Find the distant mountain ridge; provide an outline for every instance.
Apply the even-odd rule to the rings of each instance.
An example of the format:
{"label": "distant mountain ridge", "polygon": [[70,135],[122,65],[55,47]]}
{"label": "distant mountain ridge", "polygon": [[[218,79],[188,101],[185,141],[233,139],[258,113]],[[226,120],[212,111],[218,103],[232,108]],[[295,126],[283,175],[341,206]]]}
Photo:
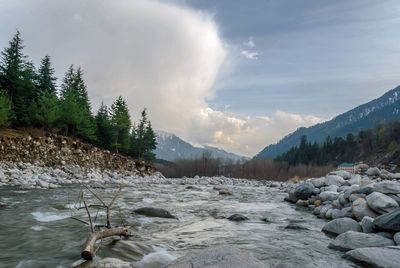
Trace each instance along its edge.
{"label": "distant mountain ridge", "polygon": [[247,159],[246,157],[240,156],[226,151],[221,149],[209,146],[199,147],[194,146],[171,133],[166,132],[162,131],[157,131],[157,147],[155,151],[156,158],[171,161],[175,161],[179,159],[193,159],[201,157],[204,153],[208,153],[213,158],[217,158],[230,159],[234,161]]}
{"label": "distant mountain ridge", "polygon": [[299,144],[301,136],[306,135],[309,141],[321,143],[325,140],[327,136],[336,137],[342,137],[350,133],[358,133],[359,131],[373,128],[380,123],[387,123],[400,118],[400,86],[399,86],[387,92],[380,97],[357,107],[349,111],[339,115],[331,120],[306,128],[303,127],[288,135],[275,144],[272,144],[266,147],[259,153],[254,158],[271,159],[287,151],[291,148]]}

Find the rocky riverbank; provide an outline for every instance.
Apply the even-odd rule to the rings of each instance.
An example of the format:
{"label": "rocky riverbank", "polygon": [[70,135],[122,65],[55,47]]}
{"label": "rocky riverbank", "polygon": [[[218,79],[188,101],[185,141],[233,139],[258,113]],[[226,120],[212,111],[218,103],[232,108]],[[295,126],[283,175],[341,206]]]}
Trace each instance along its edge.
{"label": "rocky riverbank", "polygon": [[285,200],[307,208],[318,217],[330,220],[321,230],[333,238],[329,245],[330,248],[346,252],[345,257],[376,267],[390,268],[399,267],[400,253],[400,173],[393,173],[375,168],[369,168],[365,175],[356,175],[343,171],[332,172],[324,177],[309,179],[303,182],[287,185],[288,196]]}

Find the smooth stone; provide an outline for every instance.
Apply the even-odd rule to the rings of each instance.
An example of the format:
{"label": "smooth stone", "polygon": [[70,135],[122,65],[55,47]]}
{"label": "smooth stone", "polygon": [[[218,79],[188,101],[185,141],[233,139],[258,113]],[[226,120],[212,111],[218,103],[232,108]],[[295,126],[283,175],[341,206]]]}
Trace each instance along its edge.
{"label": "smooth stone", "polygon": [[365,174],[369,176],[379,176],[380,174],[381,173],[379,168],[375,167],[371,167],[370,169],[369,167]]}
{"label": "smooth stone", "polygon": [[326,185],[333,185],[340,186],[344,184],[345,182],[345,181],[341,176],[333,175],[328,175],[326,178]]}
{"label": "smooth stone", "polygon": [[388,232],[377,232],[376,234],[386,238],[393,239],[393,234],[392,234]]}
{"label": "smooth stone", "polygon": [[316,186],[313,190],[313,194],[316,195],[320,193],[322,191],[318,188]]}
{"label": "smooth stone", "polygon": [[343,178],[343,179],[347,179],[346,180],[351,178],[352,177],[352,173],[349,172],[344,170],[339,170],[331,172],[328,174],[333,175],[337,175]]}
{"label": "smooth stone", "polygon": [[307,207],[309,205],[309,201],[307,200],[303,200],[299,199],[298,201],[297,199],[296,205],[301,206]]}
{"label": "smooth stone", "polygon": [[398,232],[393,236],[394,242],[395,240],[396,245],[400,245],[400,232]]}
{"label": "smooth stone", "polygon": [[227,246],[215,246],[208,248],[199,250],[195,250],[180,258],[174,261],[170,264],[165,267],[168,268],[233,268],[266,268],[270,266],[262,263],[258,260],[250,253],[233,247]]}
{"label": "smooth stone", "polygon": [[338,192],[329,191],[325,191],[320,193],[320,197],[322,201],[332,201],[338,198],[339,194]]}
{"label": "smooth stone", "polygon": [[308,228],[294,223],[289,223],[285,228],[285,229],[298,230],[309,230]]}
{"label": "smooth stone", "polygon": [[302,183],[296,186],[294,190],[294,197],[298,199],[302,199],[305,200],[309,198],[313,193],[313,191],[314,187],[312,183],[308,183]]}
{"label": "smooth stone", "polygon": [[234,214],[229,217],[227,219],[231,221],[242,221],[249,220],[246,216],[239,214]]}
{"label": "smooth stone", "polygon": [[394,182],[390,181],[392,182],[382,182],[376,183],[372,185],[371,186],[374,192],[379,192],[385,194],[396,194],[400,193],[400,183],[398,182]]}
{"label": "smooth stone", "polygon": [[322,231],[326,233],[334,234],[338,235],[344,233],[348,231],[352,231],[361,232],[362,230],[358,222],[353,219],[349,218],[337,218],[327,223],[323,226]]}
{"label": "smooth stone", "polygon": [[381,214],[389,213],[399,207],[399,206],[396,201],[391,198],[388,196],[379,192],[374,192],[367,196],[366,195],[366,200],[369,207],[373,210]]}
{"label": "smooth stone", "polygon": [[361,198],[359,198],[353,202],[352,207],[352,213],[353,217],[360,221],[365,217],[363,216],[368,216],[374,218],[375,218],[379,215],[378,214],[369,208],[365,199]]}
{"label": "smooth stone", "polygon": [[388,247],[372,247],[355,249],[350,251],[346,253],[346,256],[354,260],[367,264],[372,267],[387,268],[399,268],[400,252],[400,246],[390,246]]}
{"label": "smooth stone", "polygon": [[311,179],[311,183],[315,186],[313,187],[320,188],[326,185],[326,178],[324,177],[320,177],[322,178],[317,178]]}
{"label": "smooth stone", "polygon": [[374,224],[380,229],[394,231],[398,232],[399,230],[400,232],[400,208],[399,208],[389,213],[385,214],[384,214],[374,219]]}
{"label": "smooth stone", "polygon": [[361,180],[362,180],[360,175],[354,175],[349,181],[350,185],[359,185],[361,184]]}
{"label": "smooth stone", "polygon": [[387,194],[388,196],[394,200],[400,205],[400,195],[398,194]]}
{"label": "smooth stone", "polygon": [[336,185],[331,185],[326,187],[325,186],[325,191],[338,192],[338,188],[340,188]]}
{"label": "smooth stone", "polygon": [[367,216],[366,216],[361,220],[360,225],[361,227],[363,232],[366,233],[375,233],[376,229],[376,227],[374,223],[374,218]]}
{"label": "smooth stone", "polygon": [[353,202],[360,198],[364,198],[365,196],[365,194],[351,194],[349,198],[350,202]]}
{"label": "smooth stone", "polygon": [[146,216],[150,217],[169,218],[177,218],[174,216],[168,211],[164,209],[151,207],[144,207],[142,208],[141,208],[134,210],[135,213]]}
{"label": "smooth stone", "polygon": [[348,231],[341,234],[336,237],[336,239],[331,242],[328,247],[334,249],[342,250],[345,251],[354,249],[358,248],[373,247],[377,247],[390,246],[394,245],[393,240],[386,238],[376,234],[370,234],[359,232],[352,231]]}

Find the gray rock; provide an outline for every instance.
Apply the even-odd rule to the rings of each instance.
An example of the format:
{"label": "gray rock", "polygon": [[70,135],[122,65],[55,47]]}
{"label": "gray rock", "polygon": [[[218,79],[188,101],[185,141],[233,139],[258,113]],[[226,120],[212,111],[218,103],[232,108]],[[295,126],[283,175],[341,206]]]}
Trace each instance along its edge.
{"label": "gray rock", "polygon": [[328,247],[334,249],[342,250],[345,251],[360,248],[370,247],[374,247],[393,246],[394,244],[393,240],[386,238],[376,234],[370,234],[352,231],[348,231],[337,236],[335,240],[330,243]]}
{"label": "gray rock", "polygon": [[394,182],[390,181],[392,182],[381,182],[373,184],[370,186],[374,192],[379,192],[385,194],[396,194],[400,193],[400,183],[398,182]]}
{"label": "gray rock", "polygon": [[392,234],[388,232],[377,232],[376,234],[386,238],[393,239],[393,234]]}
{"label": "gray rock", "polygon": [[400,245],[400,232],[398,232],[393,236],[394,242],[395,240],[396,245]]}
{"label": "gray rock", "polygon": [[166,268],[234,268],[265,268],[269,267],[269,266],[261,262],[254,257],[249,253],[245,251],[240,250],[233,247],[223,246],[214,246],[206,249],[196,250],[177,260],[168,265]]}
{"label": "gray rock", "polygon": [[387,194],[388,196],[394,200],[400,205],[400,195],[398,194]]}
{"label": "gray rock", "polygon": [[376,227],[374,223],[374,218],[367,216],[366,216],[361,220],[360,224],[363,232],[366,233],[375,233],[376,229]]}
{"label": "gray rock", "polygon": [[315,187],[313,190],[313,194],[316,195],[320,193],[322,191],[320,189]]}
{"label": "gray rock", "polygon": [[320,188],[326,185],[326,178],[324,177],[320,177],[322,178],[315,178],[311,180],[311,183],[315,186],[313,187]]}
{"label": "gray rock", "polygon": [[339,203],[343,206],[349,203],[349,200],[343,196],[345,195],[343,194],[339,194],[338,199]]}
{"label": "gray rock", "polygon": [[357,175],[352,176],[352,177],[349,181],[350,185],[360,185],[361,183],[361,176],[357,174]]}
{"label": "gray rock", "polygon": [[400,208],[399,208],[389,213],[385,214],[384,214],[374,219],[374,223],[377,227],[381,229],[386,230],[396,231],[396,232],[400,231]]}
{"label": "gray rock", "polygon": [[227,190],[220,190],[219,193],[219,195],[226,195],[230,196],[233,195],[232,192],[231,192]]}
{"label": "gray rock", "polygon": [[361,198],[359,198],[353,202],[352,209],[352,213],[353,217],[360,221],[365,217],[363,216],[368,216],[374,218],[375,218],[379,215],[378,214],[369,208],[365,199]]}
{"label": "gray rock", "polygon": [[46,182],[41,180],[37,180],[39,181],[36,181],[36,185],[42,188],[49,188],[49,183]]}
{"label": "gray rock", "polygon": [[364,194],[351,194],[349,198],[350,202],[353,202],[360,198],[363,198],[364,199],[366,195]]}
{"label": "gray rock", "polygon": [[396,201],[391,198],[388,196],[379,192],[374,192],[367,196],[366,195],[366,200],[369,207],[373,210],[381,214],[389,213],[399,207],[399,206]]}
{"label": "gray rock", "polygon": [[326,191],[320,193],[320,197],[322,201],[332,201],[338,198],[339,194],[338,192]]}
{"label": "gray rock", "polygon": [[333,175],[337,175],[343,178],[343,179],[347,179],[346,180],[351,178],[352,176],[353,175],[349,172],[344,170],[339,170],[331,172],[328,174]]}
{"label": "gray rock", "polygon": [[372,247],[355,249],[350,251],[346,253],[346,256],[354,260],[367,264],[372,267],[387,268],[399,268],[400,252],[400,246],[390,246],[388,247]]}
{"label": "gray rock", "polygon": [[313,211],[313,214],[316,215],[320,215],[321,211],[321,206],[317,207],[315,207]]}
{"label": "gray rock", "polygon": [[308,228],[295,223],[289,223],[285,228],[285,229],[296,230],[309,230]]}
{"label": "gray rock", "polygon": [[297,199],[296,205],[300,206],[304,206],[305,207],[309,205],[309,201],[307,200],[303,200],[299,199],[298,201]]}
{"label": "gray rock", "polygon": [[345,182],[345,181],[342,177],[335,175],[328,175],[326,178],[326,185],[333,185],[340,186],[344,184]]}
{"label": "gray rock", "polygon": [[340,188],[336,185],[331,185],[326,187],[325,186],[325,191],[338,192],[338,188]]}
{"label": "gray rock", "polygon": [[331,221],[327,223],[323,226],[322,231],[326,233],[334,234],[338,235],[344,233],[348,231],[353,231],[360,232],[362,231],[360,225],[354,219],[348,218],[339,218]]}
{"label": "gray rock", "polygon": [[94,261],[93,266],[90,263],[88,267],[93,268],[132,268],[136,267],[132,264],[128,262],[126,262],[116,258],[109,258],[111,257],[106,258],[97,260]]}
{"label": "gray rock", "polygon": [[302,199],[305,200],[309,198],[313,193],[313,191],[314,187],[312,183],[302,183],[295,187],[294,192],[294,197],[298,199]]}
{"label": "gray rock", "polygon": [[375,167],[372,167],[368,169],[365,174],[369,176],[379,176],[381,172],[380,172],[379,168]]}
{"label": "gray rock", "polygon": [[135,213],[146,216],[150,217],[169,218],[177,218],[174,216],[168,211],[164,209],[151,207],[143,207],[135,210],[134,211]]}
{"label": "gray rock", "polygon": [[239,214],[234,214],[229,217],[227,219],[231,221],[242,221],[249,220],[246,216]]}

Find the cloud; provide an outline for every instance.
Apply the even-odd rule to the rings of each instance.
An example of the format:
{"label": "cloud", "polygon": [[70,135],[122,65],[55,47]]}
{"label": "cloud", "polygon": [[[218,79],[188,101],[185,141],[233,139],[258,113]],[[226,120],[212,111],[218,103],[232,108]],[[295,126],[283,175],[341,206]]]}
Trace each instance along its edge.
{"label": "cloud", "polygon": [[[266,145],[300,126],[313,124],[318,118],[302,116],[279,112],[270,117],[251,117],[210,109],[207,100],[212,99],[216,90],[214,86],[219,74],[224,71],[224,64],[229,61],[229,45],[222,39],[212,15],[169,2],[152,0],[122,0],[110,1],[62,0],[54,1],[36,0],[26,1],[0,0],[1,5],[0,16],[0,45],[4,48],[17,27],[25,40],[27,54],[37,63],[47,52],[52,57],[58,77],[62,78],[68,66],[72,63],[83,68],[93,106],[97,108],[102,100],[108,105],[121,94],[126,100],[133,115],[138,115],[141,109],[145,107],[149,108],[149,115],[156,129],[172,132],[194,143],[211,145],[247,155],[253,155]],[[249,59],[257,59],[258,52],[243,50],[242,55]],[[250,38],[248,46],[255,45]]]}
{"label": "cloud", "polygon": [[241,51],[241,55],[245,57],[246,59],[253,60],[257,60],[259,55],[260,55],[259,53],[255,51],[243,50]]}
{"label": "cloud", "polygon": [[254,48],[255,46],[254,41],[253,43],[253,38],[251,37],[250,36],[248,41],[243,43],[243,45],[250,48]]}

